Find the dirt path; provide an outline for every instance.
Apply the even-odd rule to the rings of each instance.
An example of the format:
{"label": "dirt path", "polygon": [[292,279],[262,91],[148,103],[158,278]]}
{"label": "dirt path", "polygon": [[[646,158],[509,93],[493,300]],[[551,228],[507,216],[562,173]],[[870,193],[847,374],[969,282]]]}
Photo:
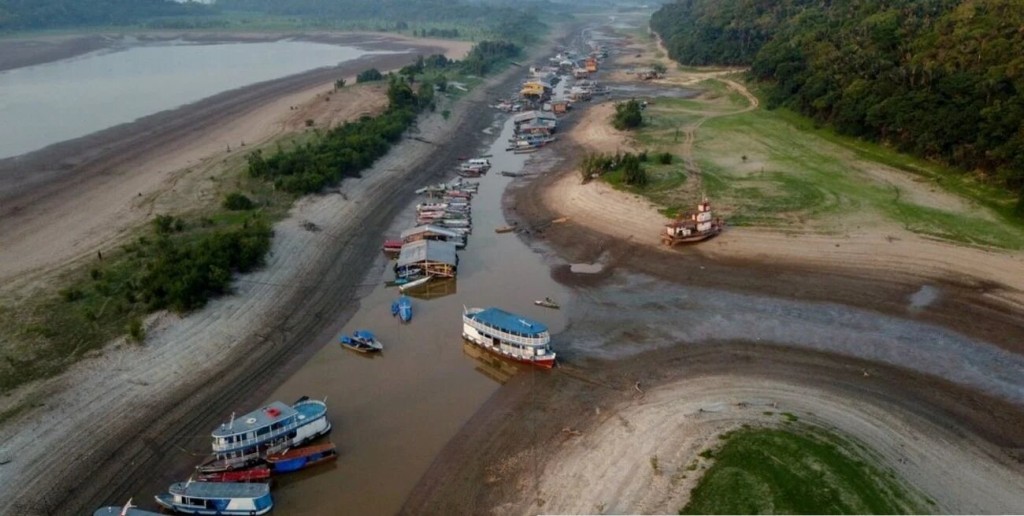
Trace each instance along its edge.
{"label": "dirt path", "polygon": [[[485,101],[494,94],[484,85],[454,107],[448,121],[439,112],[419,121],[419,139],[406,139],[359,178],[344,181],[340,193],[310,197],[297,204],[289,218],[276,225],[272,253],[265,268],[238,280],[235,295],[216,300],[200,311],[182,318],[162,313],[148,322],[148,336],[144,346],[118,345],[107,349],[102,356],[82,361],[61,377],[33,386],[32,399],[45,402],[0,427],[0,489],[12,514],[82,514],[101,506],[153,493],[140,493],[140,486],[181,480],[198,460],[186,451],[194,442],[207,442],[207,433],[233,411],[241,412],[258,402],[337,332],[326,321],[336,321],[337,312],[351,310],[368,266],[377,258],[381,233],[422,183],[442,177],[490,123],[493,117]],[[500,84],[518,70],[488,80],[490,86]],[[313,232],[303,228],[307,220],[321,229]]]}

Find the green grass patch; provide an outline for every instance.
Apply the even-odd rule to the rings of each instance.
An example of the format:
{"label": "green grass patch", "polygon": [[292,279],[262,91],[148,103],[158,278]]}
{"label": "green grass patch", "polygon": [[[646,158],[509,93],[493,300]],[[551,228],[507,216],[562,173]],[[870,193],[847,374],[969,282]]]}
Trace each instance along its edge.
{"label": "green grass patch", "polygon": [[742,429],[733,432],[713,454],[714,462],[691,493],[690,502],[680,510],[680,514],[903,514],[924,512],[924,500],[873,465],[848,442],[837,436],[808,426],[792,426],[785,429]]}

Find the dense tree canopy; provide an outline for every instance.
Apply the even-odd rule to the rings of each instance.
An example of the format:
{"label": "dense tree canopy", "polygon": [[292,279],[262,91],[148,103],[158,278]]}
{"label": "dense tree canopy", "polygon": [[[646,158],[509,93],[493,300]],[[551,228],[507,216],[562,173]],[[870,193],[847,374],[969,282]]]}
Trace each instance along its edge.
{"label": "dense tree canopy", "polygon": [[169,0],[0,0],[0,30],[18,30],[76,26],[119,25],[130,24],[158,17],[200,15],[213,14],[214,10],[208,6],[192,3],[180,3]]}
{"label": "dense tree canopy", "polygon": [[663,37],[671,57],[685,64],[750,64],[752,75],[764,85],[770,106],[788,106],[847,133],[893,144],[902,150],[993,176],[1012,189],[1024,190],[1024,2],[1017,0],[737,0],[684,0],[663,6],[652,18],[651,27]]}

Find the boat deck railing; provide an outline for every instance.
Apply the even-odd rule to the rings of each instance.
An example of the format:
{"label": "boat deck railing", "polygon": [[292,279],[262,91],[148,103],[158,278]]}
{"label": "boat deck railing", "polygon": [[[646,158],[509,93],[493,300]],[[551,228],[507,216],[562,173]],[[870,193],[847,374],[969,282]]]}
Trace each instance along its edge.
{"label": "boat deck railing", "polygon": [[527,337],[516,335],[500,329],[485,325],[471,318],[465,318],[466,322],[471,326],[487,334],[492,334],[497,332],[502,340],[531,347],[545,347],[550,343],[550,338],[546,333],[542,333],[540,337]]}
{"label": "boat deck railing", "polygon": [[[214,453],[225,453],[258,445],[265,442],[273,440],[312,421],[326,413],[326,406],[316,402],[304,402],[293,407],[299,412],[288,424],[273,431],[244,440],[235,440],[231,442],[214,440],[212,447]],[[248,432],[254,432],[259,429],[253,429]]]}

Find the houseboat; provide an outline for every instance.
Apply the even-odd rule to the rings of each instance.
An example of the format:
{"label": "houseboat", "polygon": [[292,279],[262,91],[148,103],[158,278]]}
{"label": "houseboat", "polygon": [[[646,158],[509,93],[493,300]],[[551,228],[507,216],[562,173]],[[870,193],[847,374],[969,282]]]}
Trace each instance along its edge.
{"label": "houseboat", "polygon": [[697,211],[681,215],[676,220],[665,225],[665,232],[661,237],[662,243],[669,246],[673,246],[680,243],[697,242],[710,238],[720,233],[724,225],[720,218],[713,218],[710,202],[705,198],[697,205]]}
{"label": "houseboat", "polygon": [[299,446],[329,432],[332,427],[326,416],[327,407],[323,401],[308,399],[304,397],[291,407],[278,401],[238,418],[232,417],[231,421],[223,424],[212,432],[212,446],[214,458],[196,469],[201,473],[210,473],[247,468],[255,465],[262,461],[266,454],[288,447]]}
{"label": "houseboat", "polygon": [[156,502],[163,507],[181,513],[203,515],[237,515],[241,516],[262,515],[270,512],[273,506],[269,485],[265,483],[223,483],[201,482],[184,482],[171,485],[168,493],[155,496]]}
{"label": "houseboat", "polygon": [[496,355],[511,360],[547,368],[554,367],[556,355],[550,347],[550,335],[546,326],[542,323],[496,308],[474,308],[464,309],[463,318],[463,337],[468,341]]}

